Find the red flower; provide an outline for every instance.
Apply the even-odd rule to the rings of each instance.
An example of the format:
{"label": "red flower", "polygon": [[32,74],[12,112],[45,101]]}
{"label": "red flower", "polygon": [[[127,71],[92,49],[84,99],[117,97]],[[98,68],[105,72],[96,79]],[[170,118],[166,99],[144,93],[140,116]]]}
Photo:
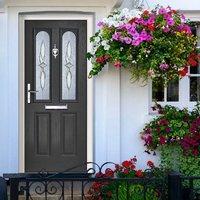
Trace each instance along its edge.
{"label": "red flower", "polygon": [[130,166],[131,170],[134,170],[136,167],[133,163],[131,167]]}
{"label": "red flower", "polygon": [[199,55],[193,52],[194,53],[191,53],[188,59],[188,65],[192,67],[197,67],[198,65],[199,59],[200,59]]}
{"label": "red flower", "polygon": [[160,119],[159,124],[165,126],[166,126],[170,123],[165,119]]}
{"label": "red flower", "polygon": [[155,30],[155,26],[152,24],[153,25],[148,25],[148,28],[150,31],[154,31]]}
{"label": "red flower", "polygon": [[105,61],[104,57],[102,55],[101,57],[97,57],[96,60],[97,63],[103,64]]}
{"label": "red flower", "polygon": [[104,177],[102,176],[105,175],[101,172],[97,173],[95,177],[98,178]]}
{"label": "red flower", "polygon": [[186,76],[186,75],[188,72],[188,67],[184,67],[184,69],[179,71],[179,75],[182,77]]}
{"label": "red flower", "polygon": [[151,167],[149,168],[154,168],[155,166],[153,162],[149,160],[147,163],[147,166]]}
{"label": "red flower", "polygon": [[142,170],[137,170],[135,174],[137,177],[143,177],[143,173]]}
{"label": "red flower", "polygon": [[105,173],[106,177],[114,177],[114,171],[108,168],[108,169],[105,170]]}
{"label": "red flower", "polygon": [[192,152],[192,153],[194,156],[198,156],[199,155],[199,151],[196,149],[195,148]]}
{"label": "red flower", "polygon": [[147,10],[146,9],[143,13],[144,16],[148,16],[149,15],[149,11]]}
{"label": "red flower", "polygon": [[172,13],[175,14],[178,12],[175,10],[171,10]]}
{"label": "red flower", "polygon": [[167,144],[166,143],[166,138],[164,136],[160,136],[159,141],[161,145]]}
{"label": "red flower", "polygon": [[192,67],[196,67],[198,63],[197,61],[191,58],[188,60],[188,64]]}
{"label": "red flower", "polygon": [[123,173],[124,171],[124,174],[128,175],[126,174],[129,174],[129,170],[128,169],[124,169]]}
{"label": "red flower", "polygon": [[116,68],[121,68],[122,65],[120,61],[116,61],[115,60],[114,65]]}
{"label": "red flower", "polygon": [[135,22],[137,18],[135,17],[130,20],[129,21],[130,24],[136,23]]}
{"label": "red flower", "polygon": [[130,161],[124,161],[122,164],[122,166],[126,168],[130,168],[132,166],[132,162]]}

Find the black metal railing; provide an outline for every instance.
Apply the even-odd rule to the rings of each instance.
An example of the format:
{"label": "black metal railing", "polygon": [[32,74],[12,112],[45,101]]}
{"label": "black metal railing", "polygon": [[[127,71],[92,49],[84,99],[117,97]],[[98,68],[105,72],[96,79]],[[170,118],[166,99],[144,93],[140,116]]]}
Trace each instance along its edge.
{"label": "black metal railing", "polygon": [[182,176],[181,174],[177,173],[173,173],[168,176],[168,188],[169,200],[200,200],[200,176]]}
{"label": "black metal railing", "polygon": [[[91,168],[85,173],[78,174],[74,173],[64,172],[53,174],[42,171],[42,172],[31,174],[5,174],[4,177],[9,183],[10,192],[8,192],[10,196],[10,200],[18,200],[22,195],[25,200],[41,199],[39,197],[46,200],[54,199],[63,200],[69,199],[70,200],[142,200],[200,200],[200,177],[188,176],[183,176],[178,173],[171,173],[161,178],[157,178],[147,173],[145,177],[135,178],[122,178],[101,176],[104,166],[115,163],[106,163],[100,167],[96,164],[92,164],[97,168]],[[3,200],[0,196],[1,200]]]}
{"label": "black metal railing", "polygon": [[87,173],[83,174],[74,174],[65,172],[54,174],[46,173],[42,172],[35,174],[14,174],[4,175],[5,178],[9,179],[10,189],[10,200],[18,200],[20,196],[23,196],[23,199],[30,200],[37,199],[39,196],[46,200],[53,199],[64,200],[68,199],[73,200],[77,199],[86,200],[163,200],[167,199],[167,189],[166,178],[157,178],[150,176],[138,178],[127,178],[107,177],[97,176],[97,174],[101,174],[104,166],[115,163],[106,163],[100,167],[96,164],[92,164],[97,168],[90,168]]}
{"label": "black metal railing", "polygon": [[[164,199],[163,193],[163,189],[160,184],[160,179],[158,186],[154,187],[158,180],[147,178],[136,180],[138,179],[128,179],[114,178],[110,179],[102,178],[63,178],[59,179],[39,178],[30,178],[23,182],[19,182],[15,184],[16,187],[18,183],[18,190],[11,190],[11,200],[17,200],[21,194],[26,197],[26,200],[32,199],[38,197],[43,197],[44,199],[48,199],[52,197],[55,199],[77,199],[79,196],[79,199],[98,200],[98,199],[135,200],[135,199],[142,200],[159,200]],[[102,191],[97,191],[89,189],[95,184],[104,184]],[[23,186],[19,186],[20,184],[24,184]]]}

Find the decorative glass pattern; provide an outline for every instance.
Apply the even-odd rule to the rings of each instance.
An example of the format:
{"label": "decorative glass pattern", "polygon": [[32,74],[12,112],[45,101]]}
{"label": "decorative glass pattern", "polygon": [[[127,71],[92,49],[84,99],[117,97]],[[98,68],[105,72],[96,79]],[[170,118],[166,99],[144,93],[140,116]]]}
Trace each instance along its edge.
{"label": "decorative glass pattern", "polygon": [[62,99],[65,100],[75,100],[76,98],[76,37],[74,33],[70,31],[68,31],[64,33],[62,39]]}
{"label": "decorative glass pattern", "polygon": [[37,33],[36,38],[36,53],[35,57],[36,61],[36,67],[35,65],[36,71],[36,91],[37,91],[36,95],[36,99],[39,100],[48,100],[50,95],[50,52],[50,39],[49,34],[45,31],[41,31]]}

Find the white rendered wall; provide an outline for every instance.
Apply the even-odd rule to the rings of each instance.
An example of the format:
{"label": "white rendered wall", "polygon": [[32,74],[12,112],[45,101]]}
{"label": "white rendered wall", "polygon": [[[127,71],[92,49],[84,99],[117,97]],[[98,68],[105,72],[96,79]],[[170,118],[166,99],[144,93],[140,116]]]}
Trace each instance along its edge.
{"label": "white rendered wall", "polygon": [[[144,148],[141,140],[139,134],[145,122],[149,120],[152,116],[148,115],[149,99],[149,93],[148,86],[143,87],[138,83],[130,83],[128,72],[124,70],[120,71],[112,67],[108,67],[99,76],[94,79],[94,126],[93,130],[94,136],[94,161],[101,163],[108,161],[112,161],[117,162],[122,161],[136,155],[138,156],[139,167],[144,167],[145,161],[152,158],[144,153]],[[19,115],[18,105],[19,89],[19,49],[19,12],[54,11],[75,11],[94,12],[96,22],[108,13],[112,6],[103,5],[102,1],[98,1],[95,7],[94,2],[83,5],[78,7],[77,0],[74,6],[69,5],[65,2],[63,7],[60,0],[56,7],[51,1],[52,6],[45,6],[44,3],[39,6],[36,4],[32,5],[28,0],[25,4],[20,0],[21,6],[14,5],[16,1],[10,1],[9,6],[4,9],[3,12],[0,11],[0,62],[0,83],[1,87],[0,110],[0,133],[1,137],[0,144],[0,173],[17,172],[19,171]],[[174,6],[183,10],[200,10],[200,4],[199,0],[181,1],[183,0],[169,1],[170,5]],[[130,0],[121,5],[130,8]],[[168,4],[167,0],[160,0],[160,4]],[[150,4],[154,0],[149,0]]]}
{"label": "white rendered wall", "polygon": [[1,138],[0,143],[0,167],[1,171],[4,169],[8,169],[9,165],[8,155],[9,149],[8,142],[10,138],[8,131],[9,127],[9,120],[8,113],[9,107],[7,101],[8,103],[8,83],[9,85],[8,76],[9,70],[7,60],[7,14],[5,13],[1,10],[0,13],[0,27],[1,25],[0,32],[0,60],[0,83],[1,87],[0,104],[0,134]]}
{"label": "white rendered wall", "polygon": [[[153,160],[158,164],[159,156],[155,156],[144,153],[145,147],[144,149],[143,143],[140,138],[140,133],[146,122],[147,122],[154,117],[149,114],[149,86],[142,87],[140,83],[131,83],[129,73],[125,70],[122,69],[120,75],[120,125],[121,129],[120,133],[121,143],[121,155],[120,157],[122,161],[131,157],[135,155],[138,157],[138,167],[142,167],[142,168],[146,166],[146,161]],[[147,0],[150,7],[152,8],[158,4],[166,6],[170,5],[172,8],[179,9],[183,10],[186,15],[191,16],[194,20],[196,15],[199,15],[200,11],[200,0],[172,0],[174,1],[168,0]],[[125,7],[132,8],[133,2],[132,0],[125,0],[121,5],[121,9]]]}
{"label": "white rendered wall", "polygon": [[[184,10],[188,10],[199,11],[200,9],[200,1],[198,0],[144,0],[145,5],[147,4],[152,8],[159,4],[160,5],[164,6],[168,6],[168,5],[174,8],[175,9]],[[131,8],[133,4],[133,0],[125,0],[121,3],[121,7],[124,7]]]}
{"label": "white rendered wall", "polygon": [[160,5],[167,6],[169,5],[175,9],[184,10],[194,10],[199,11],[200,9],[200,1],[198,0],[172,0],[174,1],[170,0],[148,0],[149,5],[152,7],[158,4]]}
{"label": "white rendered wall", "polygon": [[[20,159],[19,152],[20,147],[19,144],[19,115],[20,117],[19,108],[19,75],[22,71],[19,71],[19,54],[20,50],[19,39],[19,13],[32,13],[42,11],[59,11],[93,12],[95,17],[95,22],[106,16],[111,8],[106,5],[102,6],[97,3],[97,7],[89,5],[81,6],[44,6],[30,5],[24,6],[10,5],[4,9],[2,13],[0,13],[0,26],[1,24],[0,34],[1,38],[0,43],[1,48],[0,53],[0,82],[2,89],[1,88],[0,109],[0,132],[1,136],[0,145],[0,174],[4,173],[19,172]],[[93,129],[94,139],[93,143],[94,145],[94,161],[101,163],[108,160],[112,160],[119,163],[120,149],[120,142],[119,137],[120,133],[119,102],[119,72],[114,71],[111,69],[104,69],[108,72],[94,79],[94,125]],[[95,25],[93,29],[97,29]]]}

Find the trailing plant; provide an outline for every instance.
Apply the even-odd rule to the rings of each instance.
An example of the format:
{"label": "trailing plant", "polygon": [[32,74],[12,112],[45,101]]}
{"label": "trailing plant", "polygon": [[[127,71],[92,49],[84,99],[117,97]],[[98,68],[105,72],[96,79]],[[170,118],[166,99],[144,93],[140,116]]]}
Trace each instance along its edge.
{"label": "trailing plant", "polygon": [[[160,157],[161,164],[160,162],[160,167],[169,171],[175,171],[185,176],[200,176],[200,157],[199,157],[192,155],[186,155],[184,151],[181,147],[180,145],[170,144],[172,145],[167,145],[160,147],[159,148],[161,159]],[[190,188],[190,184],[188,180],[184,180],[183,182],[183,186],[186,188]],[[193,182],[195,188],[199,188],[200,186],[200,180],[198,179]]]}
{"label": "trailing plant", "polygon": [[186,109],[179,109],[175,107],[171,106],[165,106],[163,109],[160,105],[156,105],[153,109],[157,109],[160,115],[153,119],[150,123],[146,124],[146,125],[141,134],[141,137],[144,141],[148,151],[153,151],[157,149],[161,146],[165,146],[173,144],[175,145],[179,145],[182,149],[186,157],[188,155],[196,156],[200,156],[200,107],[198,102],[195,108],[191,113]]}
{"label": "trailing plant", "polygon": [[178,11],[170,8],[158,7],[150,11],[146,10],[136,16],[135,11],[130,11],[127,9],[120,11],[116,11],[111,14],[100,22],[98,23],[100,30],[90,39],[93,44],[93,50],[87,54],[87,58],[92,61],[93,67],[89,74],[89,77],[96,75],[100,72],[107,63],[113,63],[116,68],[124,67],[129,69],[133,80],[137,80],[141,79],[145,81],[150,77],[156,82],[160,81],[162,79],[165,84],[172,80],[181,78],[187,74],[188,66],[196,67],[199,57],[196,50],[197,38],[192,34],[190,25],[187,22],[185,16]]}
{"label": "trailing plant", "polygon": [[158,111],[160,115],[154,118],[150,123],[146,124],[146,125],[141,134],[142,141],[143,139],[148,152],[149,151],[153,151],[157,149],[160,146],[171,144],[180,144],[180,140],[181,142],[185,136],[189,133],[190,125],[192,122],[193,118],[187,109],[179,109],[175,107],[171,106],[165,106],[163,109],[161,106],[157,105],[152,109],[158,109]]}
{"label": "trailing plant", "polygon": [[200,157],[196,157],[192,155],[188,155],[186,156],[183,150],[179,145],[174,145],[174,144],[172,145],[164,146],[159,149],[161,156],[161,162],[160,166],[163,168],[170,170],[178,171],[182,174],[188,176],[200,176],[200,167],[199,169],[200,161]]}
{"label": "trailing plant", "polygon": [[[196,106],[190,113],[187,109],[179,109],[175,107],[171,106],[166,106],[162,108],[158,103],[154,108],[158,110],[159,116],[155,117],[152,121],[147,124],[146,125],[141,134],[144,141],[147,148],[147,152],[156,150],[160,152],[161,158],[161,167],[168,170],[178,171],[182,174],[189,176],[200,176],[200,167],[199,169],[200,161],[200,105],[198,102]],[[196,181],[195,185],[198,186],[200,185],[200,181]]]}

